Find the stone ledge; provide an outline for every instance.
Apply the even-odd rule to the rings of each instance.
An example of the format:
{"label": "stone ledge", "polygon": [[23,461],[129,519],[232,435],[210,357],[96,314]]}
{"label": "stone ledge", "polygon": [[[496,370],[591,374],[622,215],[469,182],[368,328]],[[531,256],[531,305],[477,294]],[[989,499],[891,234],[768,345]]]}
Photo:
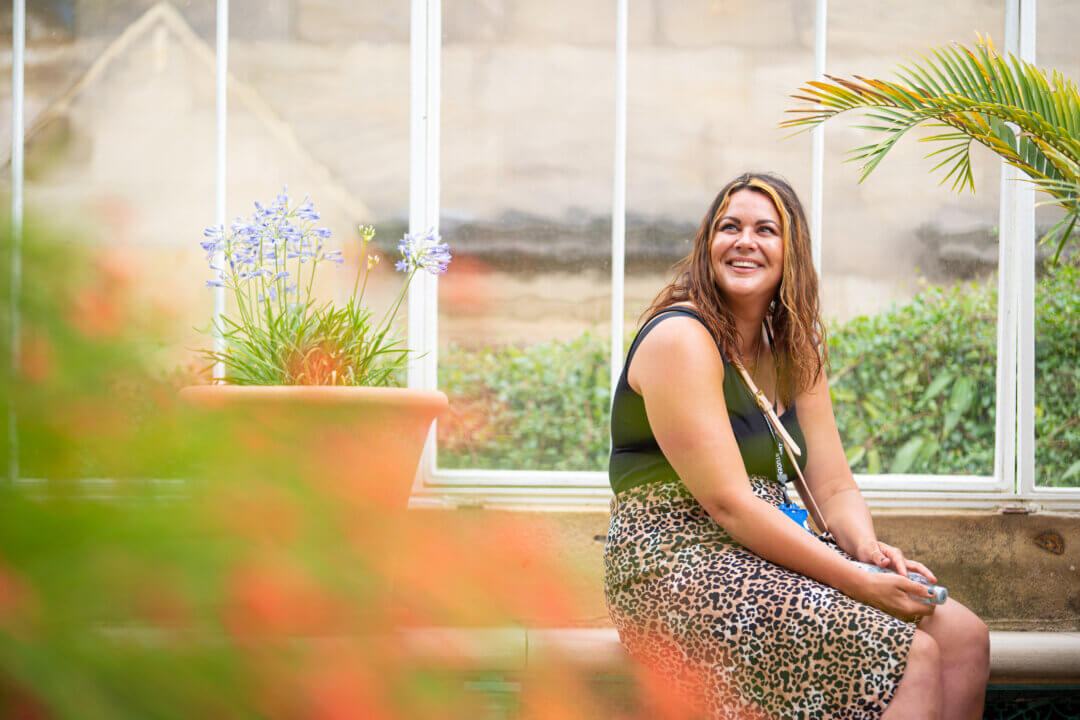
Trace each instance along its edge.
{"label": "stone ledge", "polygon": [[[947,588],[951,598],[969,608],[993,631],[1080,633],[1080,515],[1056,513],[1004,514],[983,512],[871,511],[878,539],[901,548],[906,556],[926,564]],[[571,512],[524,512],[509,510],[444,510],[426,509],[409,511],[409,520],[419,524],[432,522],[434,516],[454,527],[472,527],[495,518],[520,529],[522,542],[545,549],[555,564],[571,572],[581,601],[573,617],[565,621],[565,627],[611,628],[603,593],[603,555],[610,519],[607,510]]]}
{"label": "stone ledge", "polygon": [[[552,659],[564,658],[583,668],[599,674],[625,674],[629,667],[628,658],[614,628],[421,628],[402,630],[402,642],[419,662],[465,669],[517,672],[526,670],[530,664]],[[1080,683],[1080,632],[991,631],[991,684],[1065,684]]]}

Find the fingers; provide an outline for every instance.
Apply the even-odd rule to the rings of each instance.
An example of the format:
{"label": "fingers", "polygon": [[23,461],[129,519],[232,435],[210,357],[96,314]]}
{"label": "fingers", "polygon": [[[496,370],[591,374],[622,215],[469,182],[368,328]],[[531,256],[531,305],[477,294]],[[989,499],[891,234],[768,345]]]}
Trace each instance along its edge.
{"label": "fingers", "polygon": [[911,601],[909,606],[900,611],[891,613],[895,617],[905,622],[915,622],[922,618],[933,615],[936,606],[923,604]]}
{"label": "fingers", "polygon": [[934,612],[937,606],[930,604],[916,601],[912,596],[907,596],[904,600],[904,608],[903,613],[905,621],[913,622],[920,617],[931,616]]}
{"label": "fingers", "polygon": [[890,559],[886,554],[879,549],[876,549],[872,551],[869,561],[879,566],[888,565]]}
{"label": "fingers", "polygon": [[903,577],[907,577],[907,567],[902,553],[898,548],[879,542],[881,549],[889,559],[895,570],[900,573]]}
{"label": "fingers", "polygon": [[920,573],[927,577],[932,583],[937,583],[937,578],[926,566],[919,562],[907,558],[905,561],[909,569]]}
{"label": "fingers", "polygon": [[912,614],[916,617],[925,617],[933,615],[935,610],[936,606],[931,604],[915,603],[915,604],[921,606],[914,609]]}
{"label": "fingers", "polygon": [[929,598],[932,594],[929,588],[911,579],[901,576],[902,583],[899,587],[905,592],[916,598]]}

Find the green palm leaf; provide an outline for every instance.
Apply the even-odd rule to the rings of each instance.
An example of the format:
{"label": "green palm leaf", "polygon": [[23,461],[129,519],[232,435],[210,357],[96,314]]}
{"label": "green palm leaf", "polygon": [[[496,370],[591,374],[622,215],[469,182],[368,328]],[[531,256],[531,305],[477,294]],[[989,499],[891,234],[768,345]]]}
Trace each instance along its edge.
{"label": "green palm leaf", "polygon": [[951,180],[953,190],[975,189],[970,154],[972,143],[981,144],[1018,169],[1067,214],[1046,239],[1057,244],[1054,261],[1058,260],[1080,218],[1080,94],[1075,83],[1056,70],[1047,71],[1009,54],[1004,56],[996,51],[989,38],[979,37],[973,49],[958,44],[932,49],[895,69],[897,80],[870,79],[855,75],[850,78],[827,76],[825,81],[809,81],[791,96],[812,106],[788,110],[796,116],[781,123],[781,127],[803,132],[845,112],[856,111],[872,122],[855,126],[877,134],[877,142],[849,150],[849,161],[861,162],[859,182],[863,181],[910,129],[923,125],[942,128],[944,132],[919,139],[935,147],[925,156],[936,160],[931,172],[942,171],[942,184]]}

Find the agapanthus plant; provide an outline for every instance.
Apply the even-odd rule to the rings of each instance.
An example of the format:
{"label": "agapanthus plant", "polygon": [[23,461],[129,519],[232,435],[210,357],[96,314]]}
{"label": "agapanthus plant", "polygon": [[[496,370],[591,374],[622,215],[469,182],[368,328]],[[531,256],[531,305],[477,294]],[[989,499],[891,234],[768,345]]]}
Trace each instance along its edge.
{"label": "agapanthus plant", "polygon": [[206,286],[226,288],[237,315],[224,315],[213,326],[224,337],[224,351],[203,350],[206,360],[224,365],[226,382],[243,385],[349,385],[386,386],[395,384],[409,353],[392,326],[411,281],[417,270],[442,275],[451,259],[450,250],[433,230],[420,234],[406,234],[398,244],[402,257],[394,267],[407,275],[398,294],[378,323],[364,303],[364,295],[370,275],[380,258],[366,253],[375,233],[372,226],[361,226],[361,259],[350,298],[342,308],[313,297],[314,278],[320,265],[344,263],[341,249],[329,249],[330,230],[316,226],[320,217],[309,199],[291,206],[285,189],[268,206],[255,202],[255,211],[249,218],[237,219],[228,230],[219,225],[206,229],[202,244],[214,274]]}

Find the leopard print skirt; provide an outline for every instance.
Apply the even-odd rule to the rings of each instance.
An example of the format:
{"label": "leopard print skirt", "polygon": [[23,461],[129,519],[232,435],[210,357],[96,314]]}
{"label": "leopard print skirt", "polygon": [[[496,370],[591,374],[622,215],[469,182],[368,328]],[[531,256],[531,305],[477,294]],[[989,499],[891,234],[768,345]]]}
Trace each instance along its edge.
{"label": "leopard print skirt", "polygon": [[[856,600],[827,585],[763,559],[735,541],[705,510],[681,482],[635,486],[612,499],[609,531],[604,549],[604,588],[608,611],[630,656],[712,719],[797,719],[868,720],[881,717],[903,675],[916,627]],[[754,477],[750,481],[755,495],[778,507],[783,501],[782,489],[775,481]],[[848,559],[828,532],[817,538]]]}

